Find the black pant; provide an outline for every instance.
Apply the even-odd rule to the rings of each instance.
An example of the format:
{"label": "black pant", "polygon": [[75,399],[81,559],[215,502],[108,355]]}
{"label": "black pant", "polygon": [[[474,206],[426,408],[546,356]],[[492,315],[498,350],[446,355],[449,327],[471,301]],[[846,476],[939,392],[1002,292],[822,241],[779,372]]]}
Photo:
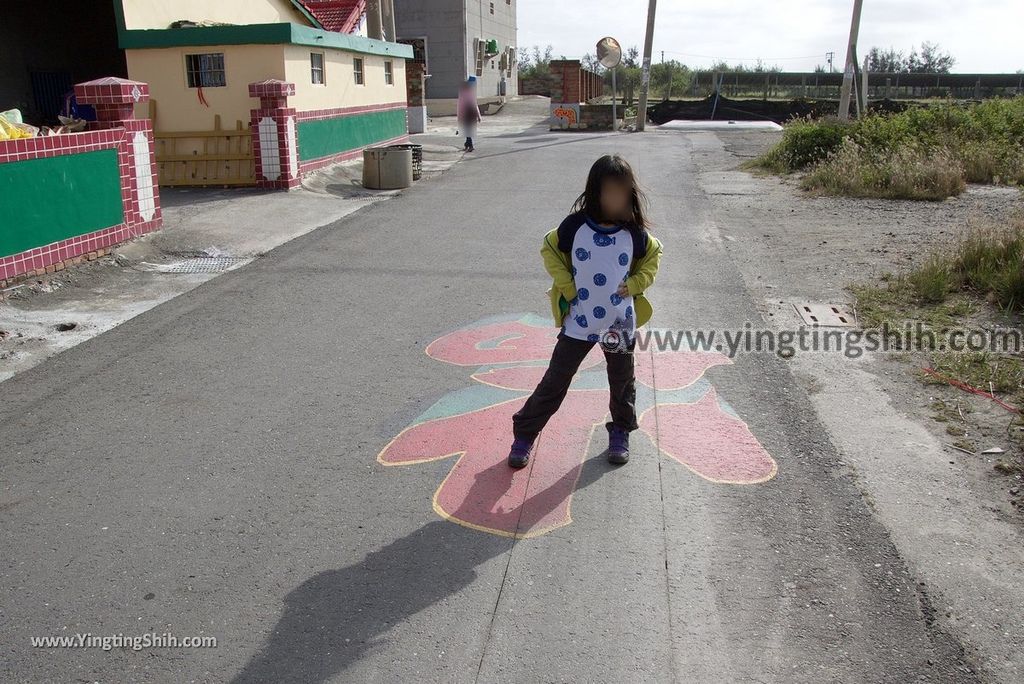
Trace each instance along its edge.
{"label": "black pant", "polygon": [[[521,409],[513,417],[513,432],[515,437],[531,440],[537,436],[560,406],[579,367],[596,342],[580,340],[566,336],[563,331],[559,335],[548,369],[537,387]],[[638,430],[635,406],[634,341],[627,352],[604,350],[610,388],[610,411],[612,420],[605,425],[609,430],[614,426],[626,431]]]}
{"label": "black pant", "polygon": [[466,137],[465,147],[469,148],[474,147],[473,139],[469,133],[472,132],[474,125],[477,122],[470,120],[459,120],[459,127],[467,134]]}

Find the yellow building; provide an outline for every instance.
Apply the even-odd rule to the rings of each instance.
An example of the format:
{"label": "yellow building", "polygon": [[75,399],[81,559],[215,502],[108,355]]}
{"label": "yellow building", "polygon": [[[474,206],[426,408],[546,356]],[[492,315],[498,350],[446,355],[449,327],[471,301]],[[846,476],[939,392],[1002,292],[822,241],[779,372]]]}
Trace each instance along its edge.
{"label": "yellow building", "polygon": [[[405,140],[408,136],[405,61],[414,55],[411,46],[348,33],[359,23],[364,2],[339,0],[123,0],[116,4],[119,44],[124,49],[129,79],[150,84],[151,102],[136,113],[153,119],[162,184],[246,183],[244,136],[259,127],[261,119],[252,113],[272,103],[275,113],[268,116],[280,126],[280,158],[286,162],[291,153],[286,138],[292,134],[297,164],[289,186],[295,184],[299,174],[360,153],[365,146]],[[250,85],[270,81],[290,85],[276,92],[286,98],[254,99]],[[258,173],[261,162],[257,153],[255,166]]]}

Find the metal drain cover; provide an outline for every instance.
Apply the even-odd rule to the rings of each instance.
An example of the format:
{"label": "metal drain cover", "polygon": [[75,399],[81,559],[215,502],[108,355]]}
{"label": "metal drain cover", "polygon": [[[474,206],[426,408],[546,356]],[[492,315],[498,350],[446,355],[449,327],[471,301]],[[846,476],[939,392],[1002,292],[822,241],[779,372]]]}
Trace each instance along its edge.
{"label": "metal drain cover", "polygon": [[203,257],[191,258],[168,264],[150,265],[156,271],[168,273],[218,273],[228,271],[248,263],[252,259],[245,257],[231,257],[219,256],[217,257]]}
{"label": "metal drain cover", "polygon": [[812,303],[803,303],[794,304],[797,311],[806,324],[814,326],[831,327],[857,327],[856,316],[843,305]]}

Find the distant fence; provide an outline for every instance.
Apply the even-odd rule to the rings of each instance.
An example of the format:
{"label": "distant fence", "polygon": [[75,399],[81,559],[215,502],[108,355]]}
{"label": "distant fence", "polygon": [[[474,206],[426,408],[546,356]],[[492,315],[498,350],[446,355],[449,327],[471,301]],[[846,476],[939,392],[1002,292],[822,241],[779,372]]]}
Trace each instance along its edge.
{"label": "distant fence", "polygon": [[[912,73],[874,73],[868,72],[868,99],[903,99],[945,97],[960,99],[984,99],[1013,96],[1024,93],[1024,74],[934,74]],[[690,94],[695,97],[705,97],[716,92],[716,84],[720,89],[722,95],[730,97],[795,98],[838,98],[843,79],[843,73],[791,72],[723,72],[697,71],[692,74]]]}
{"label": "distant fence", "polygon": [[[838,99],[843,79],[843,73],[801,72],[746,72],[701,70],[689,72],[690,84],[686,92],[675,95],[703,98],[714,94],[719,84],[722,96],[734,98],[790,99],[800,98],[819,99]],[[1024,74],[937,74],[915,73],[878,73],[868,72],[868,99],[911,99],[926,98],[985,99],[1016,96],[1024,93]],[[588,88],[579,89],[577,71],[585,71],[578,60],[552,61],[552,72],[519,79],[519,95],[545,95],[561,101],[584,101],[604,93],[608,84],[608,73],[588,74]]]}

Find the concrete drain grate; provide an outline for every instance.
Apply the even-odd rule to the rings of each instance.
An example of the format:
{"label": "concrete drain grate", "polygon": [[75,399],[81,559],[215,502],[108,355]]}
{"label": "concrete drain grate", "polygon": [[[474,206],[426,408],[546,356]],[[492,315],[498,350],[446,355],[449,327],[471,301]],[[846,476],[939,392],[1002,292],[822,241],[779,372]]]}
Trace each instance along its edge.
{"label": "concrete drain grate", "polygon": [[231,270],[247,263],[252,260],[244,257],[197,257],[159,266],[155,269],[167,273],[181,273],[185,274],[200,273],[219,273]]}
{"label": "concrete drain grate", "polygon": [[810,303],[803,302],[794,305],[801,317],[807,325],[827,327],[856,327],[857,323],[855,315],[842,305]]}

